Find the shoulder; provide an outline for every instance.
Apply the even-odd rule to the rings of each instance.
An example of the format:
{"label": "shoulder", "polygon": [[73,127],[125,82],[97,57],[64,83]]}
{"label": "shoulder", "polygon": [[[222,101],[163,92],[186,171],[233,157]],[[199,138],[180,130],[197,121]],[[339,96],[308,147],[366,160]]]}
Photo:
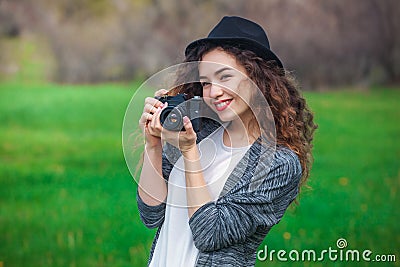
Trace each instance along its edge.
{"label": "shoulder", "polygon": [[271,172],[286,174],[290,174],[291,177],[297,177],[299,180],[302,174],[302,169],[300,160],[298,156],[294,151],[287,147],[283,146],[277,146],[274,155],[271,167]]}
{"label": "shoulder", "polygon": [[285,146],[277,146],[274,154],[274,158],[275,162],[280,163],[288,163],[298,165],[300,165],[300,161],[298,156],[294,151],[289,148]]}
{"label": "shoulder", "polygon": [[249,158],[256,162],[256,165],[260,165],[267,167],[275,167],[284,165],[289,166],[296,169],[300,168],[301,171],[301,166],[300,161],[298,155],[294,151],[289,148],[285,146],[280,145],[274,146],[264,145],[256,141],[251,147],[249,154]]}
{"label": "shoulder", "polygon": [[302,170],[299,158],[294,151],[284,146],[270,147],[266,147],[259,144],[254,146],[253,145],[249,155],[249,168],[244,171],[247,178],[245,181],[249,182],[249,186],[246,190],[255,191],[253,190],[270,191],[274,191],[274,192],[280,188],[285,187],[291,188],[299,184],[302,174]]}

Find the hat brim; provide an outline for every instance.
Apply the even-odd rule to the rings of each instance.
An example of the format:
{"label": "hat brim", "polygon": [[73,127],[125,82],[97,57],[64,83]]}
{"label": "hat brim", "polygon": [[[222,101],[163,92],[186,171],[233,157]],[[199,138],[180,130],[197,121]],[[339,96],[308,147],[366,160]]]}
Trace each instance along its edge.
{"label": "hat brim", "polygon": [[270,61],[274,61],[280,68],[284,68],[282,63],[278,57],[270,50],[264,46],[257,42],[253,40],[245,38],[217,38],[207,37],[209,38],[204,38],[194,41],[187,46],[185,50],[185,56],[187,56],[191,50],[195,49],[198,46],[205,43],[214,43],[218,44],[229,43],[234,43],[245,49],[255,52],[259,56],[264,59]]}

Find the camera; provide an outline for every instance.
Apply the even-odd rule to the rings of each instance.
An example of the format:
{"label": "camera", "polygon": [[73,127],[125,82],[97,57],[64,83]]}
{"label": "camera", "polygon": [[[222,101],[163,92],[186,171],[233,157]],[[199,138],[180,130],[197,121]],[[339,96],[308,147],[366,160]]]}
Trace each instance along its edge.
{"label": "camera", "polygon": [[201,96],[195,96],[189,99],[186,94],[179,94],[175,96],[160,96],[155,98],[164,103],[168,103],[167,107],[163,109],[160,115],[160,121],[162,126],[166,129],[172,131],[180,131],[184,130],[183,116],[187,116],[191,120],[194,131],[198,132],[201,126],[200,109],[202,101]]}

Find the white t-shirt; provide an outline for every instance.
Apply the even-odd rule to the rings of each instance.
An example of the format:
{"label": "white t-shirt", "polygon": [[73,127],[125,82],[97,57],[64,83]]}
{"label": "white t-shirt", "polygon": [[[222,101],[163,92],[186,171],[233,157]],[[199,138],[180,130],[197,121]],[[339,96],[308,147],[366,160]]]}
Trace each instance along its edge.
{"label": "white t-shirt", "polygon": [[[169,177],[167,203],[164,222],[160,232],[150,265],[152,267],[184,267],[195,266],[199,251],[194,245],[191,230],[188,223],[189,221],[186,196],[186,184],[183,157],[180,157],[172,169]],[[223,137],[224,127],[221,126],[209,136],[201,141],[198,145],[201,157],[200,161],[202,167],[203,175],[213,200],[218,198],[228,177],[234,168],[250,147],[250,146],[235,148],[228,147],[223,144]]]}

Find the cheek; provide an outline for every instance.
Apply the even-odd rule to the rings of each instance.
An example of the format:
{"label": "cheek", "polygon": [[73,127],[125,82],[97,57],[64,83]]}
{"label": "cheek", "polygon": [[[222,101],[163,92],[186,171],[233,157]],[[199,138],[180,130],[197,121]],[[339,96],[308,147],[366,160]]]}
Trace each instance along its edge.
{"label": "cheek", "polygon": [[254,102],[253,93],[251,92],[251,88],[244,86],[241,85],[237,87],[236,90],[231,92],[231,94],[240,99],[240,102],[247,104],[245,105],[249,105]]}
{"label": "cheek", "polygon": [[208,98],[209,96],[209,90],[203,89],[202,90],[202,94],[204,98]]}
{"label": "cheek", "polygon": [[240,92],[243,86],[242,85],[242,79],[239,77],[233,77],[235,78],[231,78],[224,86],[225,87],[228,89],[228,92],[235,94],[241,93]]}
{"label": "cheek", "polygon": [[235,92],[236,108],[238,108],[242,110],[245,109],[250,109],[252,103],[253,103],[250,98],[250,95],[246,92],[238,91],[240,92]]}
{"label": "cheek", "polygon": [[203,100],[206,104],[207,106],[212,107],[210,95],[209,97],[209,90],[203,90]]}

